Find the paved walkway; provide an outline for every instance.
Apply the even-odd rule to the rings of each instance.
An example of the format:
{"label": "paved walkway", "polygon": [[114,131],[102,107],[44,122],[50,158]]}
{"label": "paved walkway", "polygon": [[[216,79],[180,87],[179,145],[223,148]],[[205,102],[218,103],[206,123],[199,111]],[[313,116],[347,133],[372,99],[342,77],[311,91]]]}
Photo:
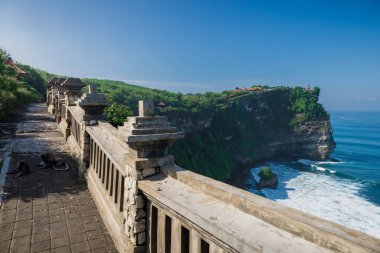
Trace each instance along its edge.
{"label": "paved walkway", "polygon": [[[46,113],[46,108],[42,105],[30,105],[14,117],[14,123],[0,123],[0,157],[2,161],[2,166],[0,178],[0,192],[2,196],[0,214],[0,252],[117,252],[104,224],[101,219],[95,204],[83,181],[78,179],[75,165],[69,154],[69,148],[52,117]],[[67,161],[70,167],[70,171],[56,171],[52,169],[42,169],[35,166],[41,161],[38,156],[46,152],[50,152]],[[30,164],[32,173],[16,179],[11,175],[5,176],[6,171],[13,168],[21,160],[26,161]]]}

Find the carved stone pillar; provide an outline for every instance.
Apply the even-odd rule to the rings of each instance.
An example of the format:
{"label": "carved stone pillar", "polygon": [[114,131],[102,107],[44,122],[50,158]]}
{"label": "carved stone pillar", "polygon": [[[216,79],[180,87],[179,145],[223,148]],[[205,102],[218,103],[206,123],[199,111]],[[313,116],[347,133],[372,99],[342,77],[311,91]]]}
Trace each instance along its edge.
{"label": "carved stone pillar", "polygon": [[69,106],[75,106],[75,101],[79,99],[82,94],[81,89],[85,86],[81,81],[79,78],[66,78],[60,85],[62,90],[63,96],[63,97],[60,101],[60,108],[61,106],[60,113],[59,126],[67,141],[68,136],[70,135],[71,119],[70,111],[68,109]]}
{"label": "carved stone pillar", "polygon": [[127,175],[125,179],[125,201],[123,214],[126,220],[125,227],[125,232],[136,249],[140,249],[145,247],[146,239],[146,214],[145,207],[146,201],[143,195],[138,189],[138,181],[159,173],[162,167],[174,165],[174,157],[168,154],[168,148],[170,144],[179,139],[185,136],[175,128],[171,126],[166,117],[160,116],[154,116],[154,109],[152,101],[139,101],[139,117],[128,117],[128,121],[124,123],[124,127],[119,127],[118,132],[119,138],[124,141],[129,145],[129,152],[125,154],[125,159]]}
{"label": "carved stone pillar", "polygon": [[80,166],[80,173],[82,174],[87,169],[89,165],[90,152],[90,138],[86,130],[86,126],[91,126],[97,124],[99,120],[105,120],[106,116],[103,113],[104,109],[108,104],[104,94],[96,93],[89,85],[89,91],[93,93],[84,94],[76,103],[82,110],[82,116],[80,128],[80,138],[81,162],[82,166]]}

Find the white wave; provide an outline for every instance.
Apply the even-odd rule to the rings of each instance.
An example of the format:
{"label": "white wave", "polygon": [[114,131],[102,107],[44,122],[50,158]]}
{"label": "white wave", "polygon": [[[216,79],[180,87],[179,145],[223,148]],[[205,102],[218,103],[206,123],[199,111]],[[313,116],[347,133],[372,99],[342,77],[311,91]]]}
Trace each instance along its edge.
{"label": "white wave", "polygon": [[311,164],[313,165],[310,165],[312,169],[314,169],[318,171],[330,173],[334,174],[335,172],[336,174],[336,171],[331,169],[326,168],[319,166],[315,165]]}
{"label": "white wave", "polygon": [[317,165],[321,165],[336,164],[344,163],[343,162],[325,161],[315,161],[304,159],[299,159],[298,162],[305,165],[310,166],[311,169],[314,169],[323,172],[333,173],[332,174],[336,173],[336,171],[331,169],[320,166]]}
{"label": "white wave", "polygon": [[321,161],[323,162],[318,162],[315,164],[322,165],[331,164],[335,165],[338,164],[342,164],[346,162],[344,162],[338,161],[340,162],[332,161]]}
{"label": "white wave", "polygon": [[[277,189],[261,189],[262,193],[268,198],[282,204],[320,217],[366,233],[376,237],[380,238],[380,207],[368,201],[359,195],[360,190],[365,186],[361,183],[335,177],[324,174],[299,171],[285,165],[279,164],[269,164],[272,171],[278,175],[279,179],[279,184]],[[252,175],[258,180],[258,176],[259,168],[252,169]]]}
{"label": "white wave", "polygon": [[321,166],[311,165],[312,168],[314,168],[319,171],[326,172],[326,168],[320,167]]}
{"label": "white wave", "polygon": [[338,161],[315,161],[304,159],[299,159],[298,162],[305,165],[325,165],[332,164],[330,165],[342,164],[346,162]]}

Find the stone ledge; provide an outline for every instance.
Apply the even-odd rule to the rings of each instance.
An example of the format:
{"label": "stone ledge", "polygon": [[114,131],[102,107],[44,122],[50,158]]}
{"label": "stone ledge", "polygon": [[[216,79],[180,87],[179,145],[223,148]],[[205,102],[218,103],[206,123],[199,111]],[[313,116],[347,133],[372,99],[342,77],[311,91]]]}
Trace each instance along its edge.
{"label": "stone ledge", "polygon": [[152,203],[162,208],[185,224],[193,228],[203,234],[207,233],[209,238],[229,252],[239,252],[243,253],[260,252],[330,252],[330,250],[308,241],[301,237],[297,237],[290,233],[282,229],[272,225],[252,215],[246,213],[218,199],[194,189],[170,177],[163,177],[159,175],[138,182],[138,186]]}
{"label": "stone ledge", "polygon": [[83,109],[79,108],[81,107],[75,106],[68,106],[68,109],[71,114],[72,117],[79,123],[83,121],[83,117],[84,113]]}
{"label": "stone ledge", "polygon": [[297,236],[303,237],[307,240],[319,245],[330,249],[335,252],[377,252],[380,247],[380,239],[368,235],[363,233],[303,212],[289,207],[284,206],[262,197],[237,188],[190,171],[185,170],[177,166],[171,166],[164,169],[170,176],[191,187],[198,191],[202,192],[229,204],[242,211],[250,215],[258,218],[281,229],[285,230]]}
{"label": "stone ledge", "polygon": [[119,143],[119,141],[110,133],[99,127],[95,126],[96,127],[87,127],[86,130],[90,136],[97,144],[106,155],[116,167],[120,172],[124,176],[126,176],[126,170],[124,160],[124,154],[128,152],[127,148]]}

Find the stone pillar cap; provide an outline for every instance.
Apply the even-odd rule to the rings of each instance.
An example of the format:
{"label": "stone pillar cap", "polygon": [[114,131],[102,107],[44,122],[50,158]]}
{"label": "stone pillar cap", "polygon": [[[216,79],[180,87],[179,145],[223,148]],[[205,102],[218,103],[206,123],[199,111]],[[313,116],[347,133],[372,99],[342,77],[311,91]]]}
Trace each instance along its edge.
{"label": "stone pillar cap", "polygon": [[131,145],[155,145],[158,143],[168,143],[173,142],[184,137],[184,134],[179,132],[177,128],[172,127],[166,116],[154,116],[154,109],[152,101],[141,100],[139,103],[139,117],[128,117],[128,121],[124,123],[124,127],[119,127],[119,137]]}
{"label": "stone pillar cap", "polygon": [[147,100],[140,100],[139,103],[139,116],[142,117],[150,116],[154,116],[154,110],[153,101]]}
{"label": "stone pillar cap", "polygon": [[108,103],[104,94],[99,93],[95,93],[89,94],[85,93],[78,101],[78,105],[82,107],[85,106],[107,106],[108,104]]}
{"label": "stone pillar cap", "polygon": [[79,78],[67,77],[64,81],[60,83],[60,86],[69,89],[77,89],[81,90],[85,85]]}

